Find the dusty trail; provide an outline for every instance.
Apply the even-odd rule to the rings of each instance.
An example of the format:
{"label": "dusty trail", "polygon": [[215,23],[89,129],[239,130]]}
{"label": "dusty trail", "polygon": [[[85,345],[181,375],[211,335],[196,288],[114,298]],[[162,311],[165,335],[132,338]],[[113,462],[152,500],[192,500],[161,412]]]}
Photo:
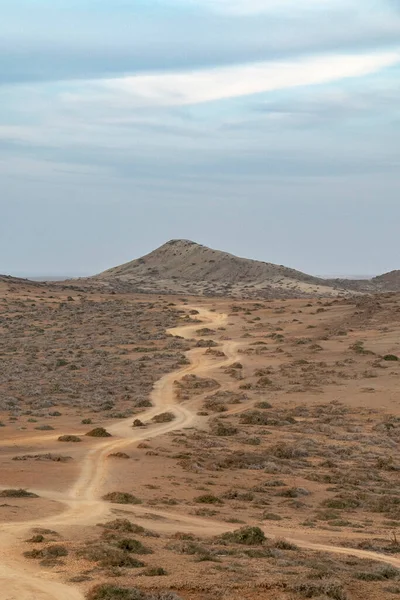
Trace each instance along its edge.
{"label": "dusty trail", "polygon": [[[99,499],[102,487],[107,475],[107,456],[112,452],[120,451],[134,443],[163,435],[169,432],[192,426],[196,423],[196,414],[190,407],[190,401],[183,406],[175,400],[173,382],[187,374],[208,375],[213,370],[237,360],[240,342],[225,340],[221,348],[227,357],[217,361],[204,355],[204,349],[194,349],[186,353],[191,363],[180,370],[163,376],[155,385],[152,395],[153,407],[141,415],[142,422],[149,422],[156,414],[167,410],[174,413],[175,420],[168,423],[150,426],[143,429],[133,429],[131,418],[113,424],[108,428],[114,437],[100,443],[88,451],[83,461],[79,477],[66,495],[49,490],[36,490],[40,496],[61,502],[66,506],[62,514],[21,523],[2,524],[0,542],[0,586],[2,600],[84,600],[84,595],[79,589],[53,580],[54,574],[36,570],[21,557],[13,557],[12,551],[16,541],[27,536],[31,528],[37,526],[46,527],[95,524],[109,514],[112,506]],[[146,520],[146,515],[150,512],[164,519],[151,525],[160,531],[173,532],[180,530],[212,536],[236,528],[225,523],[193,516],[135,506],[124,507],[124,511],[132,512],[136,519]],[[322,552],[354,556],[386,563],[400,568],[400,559],[392,556],[361,550],[308,541],[304,532],[269,525],[266,534],[284,536],[290,541],[302,548]],[[215,327],[222,326],[226,321],[228,315],[215,313],[198,307],[200,317],[205,325]],[[169,330],[174,335],[191,338],[199,325],[183,326]]]}

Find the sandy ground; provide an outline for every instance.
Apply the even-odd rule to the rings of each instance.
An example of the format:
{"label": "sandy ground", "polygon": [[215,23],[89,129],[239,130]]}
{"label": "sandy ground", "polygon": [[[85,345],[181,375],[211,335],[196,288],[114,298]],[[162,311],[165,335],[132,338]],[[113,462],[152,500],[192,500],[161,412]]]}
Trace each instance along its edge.
{"label": "sandy ground", "polygon": [[[222,340],[220,348],[226,357],[206,356],[203,348],[194,348],[187,353],[190,363],[178,371],[164,376],[156,383],[152,396],[153,407],[140,414],[140,418],[148,427],[132,429],[132,418],[110,423],[106,427],[113,437],[103,440],[87,440],[77,448],[68,447],[64,453],[74,455],[74,463],[48,465],[38,476],[37,470],[31,470],[29,463],[18,462],[10,467],[9,457],[13,455],[54,451],[61,452],[55,434],[33,435],[19,431],[9,438],[5,437],[0,441],[1,447],[0,467],[2,471],[2,488],[22,486],[39,495],[39,499],[5,499],[4,503],[12,505],[0,508],[1,529],[0,548],[0,581],[1,597],[6,600],[84,600],[83,591],[76,585],[61,583],[54,572],[43,570],[39,571],[21,556],[21,544],[33,527],[46,527],[72,531],[76,528],[91,526],[112,515],[112,506],[101,499],[102,494],[109,489],[113,489],[123,482],[124,474],[111,466],[110,453],[130,451],[134,456],[139,442],[153,443],[174,431],[205,427],[205,419],[199,415],[196,399],[181,403],[176,400],[174,382],[189,374],[211,378],[218,370],[244,358],[239,351],[244,342],[238,338]],[[135,515],[135,521],[163,533],[173,533],[178,530],[208,537],[237,528],[224,521],[191,515],[175,507],[135,506],[124,508],[125,513]],[[301,548],[315,551],[374,560],[400,568],[400,557],[359,549],[345,548],[340,545],[340,533],[312,531],[280,524],[268,524],[265,530],[268,535],[284,536]],[[337,392],[335,398],[346,397],[349,403],[355,405],[362,400],[364,406],[376,408],[376,393],[383,393],[384,407],[391,410],[399,410],[399,396],[393,390],[387,394],[388,384],[383,378],[374,393],[361,393],[359,382],[351,382],[343,393]],[[235,328],[227,325],[233,318],[226,313],[211,311],[202,305],[184,307],[198,310],[203,325],[212,328],[229,327],[229,336],[234,336]],[[174,328],[170,333],[187,338],[196,337],[199,324]],[[171,411],[175,417],[173,421],[161,424],[150,424],[151,418],[164,411]],[[231,413],[240,412],[243,408],[231,408]],[[370,340],[378,347],[379,341]],[[339,540],[336,546],[334,539],[336,535]],[[288,393],[287,402],[292,401]]]}

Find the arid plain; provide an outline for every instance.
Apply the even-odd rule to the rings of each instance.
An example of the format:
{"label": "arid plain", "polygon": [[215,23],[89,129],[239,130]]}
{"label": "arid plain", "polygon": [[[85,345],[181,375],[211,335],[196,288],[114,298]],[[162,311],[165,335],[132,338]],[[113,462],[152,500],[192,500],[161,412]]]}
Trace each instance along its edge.
{"label": "arid plain", "polygon": [[331,298],[263,300],[147,295],[5,280],[0,283],[1,304],[0,505],[0,587],[3,600],[174,600],[299,600],[303,598],[350,600],[393,598],[400,594],[400,386],[400,294]]}

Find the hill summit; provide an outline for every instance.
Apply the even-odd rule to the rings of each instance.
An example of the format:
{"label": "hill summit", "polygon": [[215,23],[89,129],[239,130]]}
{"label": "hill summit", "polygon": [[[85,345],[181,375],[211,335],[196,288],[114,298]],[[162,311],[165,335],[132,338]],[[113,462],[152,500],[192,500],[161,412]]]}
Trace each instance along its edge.
{"label": "hill summit", "polygon": [[167,293],[184,293],[196,295],[217,295],[244,297],[284,297],[326,295],[338,295],[336,282],[329,282],[283,266],[265,262],[237,257],[226,252],[215,250],[189,240],[178,239],[170,241],[145,256],[108,270],[96,276],[94,279],[122,290]]}

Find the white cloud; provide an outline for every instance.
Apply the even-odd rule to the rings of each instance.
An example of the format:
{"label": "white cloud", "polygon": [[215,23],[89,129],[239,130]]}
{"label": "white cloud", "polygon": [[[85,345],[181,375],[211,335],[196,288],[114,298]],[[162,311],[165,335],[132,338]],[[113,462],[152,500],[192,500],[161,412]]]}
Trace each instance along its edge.
{"label": "white cloud", "polygon": [[[297,87],[324,84],[342,79],[366,76],[400,63],[400,51],[384,53],[341,55],[310,58],[294,61],[278,61],[178,73],[143,75],[107,80],[93,86],[91,93],[91,101],[95,100],[96,94],[106,93],[117,93],[120,100],[122,94],[135,106],[180,106],[203,103]],[[80,94],[68,97],[70,101],[82,101]]]}

